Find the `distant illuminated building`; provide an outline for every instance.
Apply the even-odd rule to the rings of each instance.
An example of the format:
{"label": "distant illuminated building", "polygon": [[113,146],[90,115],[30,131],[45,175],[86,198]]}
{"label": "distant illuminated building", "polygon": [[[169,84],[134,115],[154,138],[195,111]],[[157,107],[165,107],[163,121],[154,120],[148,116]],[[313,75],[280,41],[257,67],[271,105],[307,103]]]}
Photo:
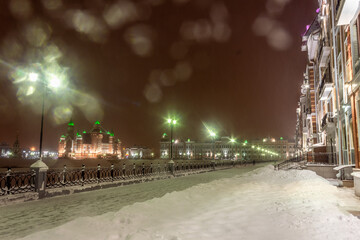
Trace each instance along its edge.
{"label": "distant illuminated building", "polygon": [[5,143],[0,143],[0,157],[5,157],[9,156],[12,152],[12,149],[9,144]]}
{"label": "distant illuminated building", "polygon": [[[229,137],[219,137],[215,139],[197,142],[190,139],[185,140],[181,139],[177,139],[173,140],[173,159],[219,159],[217,160],[226,159],[247,161],[252,160],[270,161],[275,160],[283,160],[296,157],[295,150],[295,143],[284,139],[282,137],[278,140],[274,138],[266,138],[259,140],[250,140],[238,141]],[[170,150],[171,146],[169,137],[164,133],[160,142],[160,158],[166,159],[170,159]]]}
{"label": "distant illuminated building", "polygon": [[138,146],[134,146],[132,147],[128,147],[124,149],[124,158],[127,159],[151,159],[155,158],[153,149],[145,147]]}
{"label": "distant illuminated building", "polygon": [[62,135],[60,138],[59,147],[59,157],[65,157],[77,159],[91,158],[106,157],[112,157],[121,158],[121,143],[119,139],[115,139],[114,133],[106,130],[102,127],[99,121],[95,121],[94,125],[90,131],[76,132],[75,134],[74,128],[74,124],[71,120],[68,124],[67,132],[66,135]]}
{"label": "distant illuminated building", "polygon": [[281,137],[278,139],[273,138],[269,137],[270,138],[265,138],[261,140],[253,140],[252,139],[251,144],[256,146],[260,146],[263,148],[279,154],[279,159],[283,160],[296,157],[296,152],[295,143],[294,141],[290,141]]}
{"label": "distant illuminated building", "polygon": [[[221,137],[213,141],[211,140],[199,142],[189,139],[186,140],[182,139],[177,139],[173,140],[173,159],[213,159],[215,153],[215,159],[241,159],[241,155],[242,151],[239,143],[234,143],[230,142],[229,137]],[[170,159],[170,149],[171,147],[170,140],[165,132],[161,138],[160,145],[160,158],[166,159]]]}

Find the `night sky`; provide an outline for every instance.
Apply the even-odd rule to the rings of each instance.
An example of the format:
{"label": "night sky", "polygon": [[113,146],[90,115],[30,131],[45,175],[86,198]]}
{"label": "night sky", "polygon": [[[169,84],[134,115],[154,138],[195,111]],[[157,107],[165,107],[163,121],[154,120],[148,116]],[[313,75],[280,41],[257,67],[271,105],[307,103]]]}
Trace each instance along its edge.
{"label": "night sky", "polygon": [[[101,120],[105,129],[112,129],[125,146],[144,145],[158,149],[160,136],[167,130],[164,119],[175,114],[181,124],[175,129],[175,135],[182,138],[201,139],[205,138],[204,123],[218,130],[219,135],[232,136],[242,139],[262,138],[267,136],[293,138],[295,130],[297,102],[306,62],[305,54],[300,51],[302,33],[315,16],[317,0],[258,0],[254,1],[234,0],[172,0],[112,1],[91,0],[81,1],[50,0],[46,5],[45,1],[9,0],[0,2],[0,123],[1,128],[0,141],[13,144],[18,131],[21,146],[38,148],[41,104],[39,90],[27,92],[28,96],[22,98],[20,90],[23,83],[15,83],[11,73],[21,67],[44,61],[43,55],[35,54],[54,43],[62,53],[58,60],[60,66],[67,69],[67,87],[58,92],[49,91],[45,117],[44,148],[56,150],[60,135],[66,132],[66,123],[72,115],[76,130],[89,130],[96,120]],[[39,38],[44,31],[47,38]],[[36,27],[44,29],[40,34]],[[34,40],[29,39],[29,33]]]}

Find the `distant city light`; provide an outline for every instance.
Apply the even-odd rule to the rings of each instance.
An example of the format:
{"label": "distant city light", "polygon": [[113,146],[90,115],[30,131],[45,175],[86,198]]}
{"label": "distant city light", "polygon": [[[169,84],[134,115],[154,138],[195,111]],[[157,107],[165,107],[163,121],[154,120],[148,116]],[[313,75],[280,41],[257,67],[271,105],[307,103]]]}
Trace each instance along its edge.
{"label": "distant city light", "polygon": [[52,76],[49,79],[49,86],[53,88],[59,88],[61,86],[61,82],[60,78],[54,75],[50,75]]}
{"label": "distant city light", "polygon": [[38,74],[33,72],[30,72],[28,75],[29,81],[34,82],[36,82],[38,79]]}
{"label": "distant city light", "polygon": [[216,135],[216,133],[214,131],[210,130],[209,129],[209,133],[211,137],[215,137]]}

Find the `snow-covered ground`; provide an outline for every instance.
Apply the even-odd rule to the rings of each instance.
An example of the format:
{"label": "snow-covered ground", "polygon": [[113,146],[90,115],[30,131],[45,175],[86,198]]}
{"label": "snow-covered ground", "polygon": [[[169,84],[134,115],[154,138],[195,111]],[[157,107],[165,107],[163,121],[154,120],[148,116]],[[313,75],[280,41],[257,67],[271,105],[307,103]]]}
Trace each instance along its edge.
{"label": "snow-covered ground", "polygon": [[217,171],[177,178],[156,181],[120,187],[111,188],[52,198],[5,206],[0,207],[0,240],[11,240],[26,236],[32,233],[56,227],[80,217],[91,217],[101,215],[110,212],[116,212],[126,206],[131,205],[137,202],[143,202],[155,198],[162,198],[165,194],[177,191],[182,191],[193,186],[204,183],[208,183],[219,179],[228,178],[251,171],[266,164],[267,163],[239,168]]}
{"label": "snow-covered ground", "polygon": [[176,192],[169,193],[161,197],[123,207],[117,211],[91,217],[80,217],[55,228],[31,234],[23,239],[134,239],[138,240],[155,239],[168,239],[172,240],[189,239],[314,239],[360,239],[360,220],[344,210],[348,209],[355,210],[360,210],[360,201],[354,197],[349,191],[341,191],[310,171],[293,170],[289,171],[274,171],[271,165],[247,173],[198,185]]}

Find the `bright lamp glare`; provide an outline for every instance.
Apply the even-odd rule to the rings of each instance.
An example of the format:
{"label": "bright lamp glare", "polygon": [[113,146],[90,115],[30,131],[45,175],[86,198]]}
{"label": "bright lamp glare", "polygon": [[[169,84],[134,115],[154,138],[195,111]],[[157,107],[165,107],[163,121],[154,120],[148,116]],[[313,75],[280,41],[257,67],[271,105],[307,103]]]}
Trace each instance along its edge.
{"label": "bright lamp glare", "polygon": [[172,121],[172,119],[168,119],[167,122],[170,124]]}
{"label": "bright lamp glare", "polygon": [[211,137],[215,137],[216,136],[215,132],[211,131],[209,131],[209,133]]}
{"label": "bright lamp glare", "polygon": [[56,76],[54,75],[50,77],[49,82],[49,86],[53,88],[57,88],[60,87],[61,83],[61,80]]}
{"label": "bright lamp glare", "polygon": [[30,72],[28,76],[29,80],[29,81],[34,82],[38,80],[38,74],[33,72],[31,72],[31,74]]}
{"label": "bright lamp glare", "polygon": [[177,120],[173,120],[173,124],[176,124],[177,122]]}

